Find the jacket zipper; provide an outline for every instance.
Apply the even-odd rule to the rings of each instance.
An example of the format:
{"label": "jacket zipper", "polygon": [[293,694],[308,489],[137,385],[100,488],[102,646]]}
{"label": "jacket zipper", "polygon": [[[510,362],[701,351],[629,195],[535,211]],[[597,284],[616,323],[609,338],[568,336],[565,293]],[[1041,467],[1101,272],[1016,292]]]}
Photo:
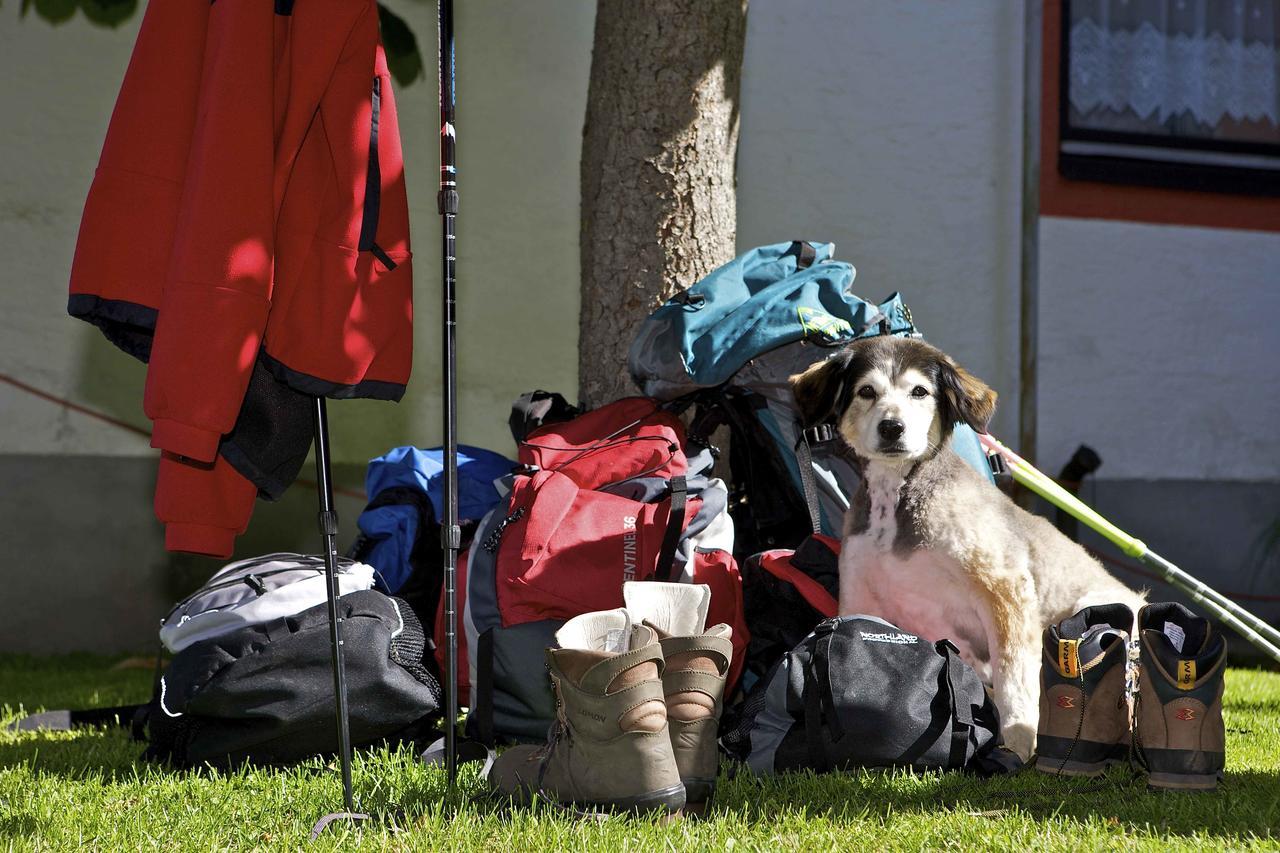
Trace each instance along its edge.
{"label": "jacket zipper", "polygon": [[367,170],[361,229],[357,247],[359,251],[369,251],[389,270],[393,270],[398,266],[376,242],[376,236],[380,213],[381,178],[378,149],[381,93],[381,79],[377,75],[373,79],[371,98],[371,113]]}

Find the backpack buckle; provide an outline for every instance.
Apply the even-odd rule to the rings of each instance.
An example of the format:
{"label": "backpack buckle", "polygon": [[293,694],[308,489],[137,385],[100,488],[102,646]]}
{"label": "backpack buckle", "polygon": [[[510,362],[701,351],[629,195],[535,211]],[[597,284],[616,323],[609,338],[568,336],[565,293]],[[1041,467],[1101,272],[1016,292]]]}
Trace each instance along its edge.
{"label": "backpack buckle", "polygon": [[801,436],[808,445],[813,446],[825,444],[834,440],[836,436],[835,426],[829,422],[825,422],[801,431]]}

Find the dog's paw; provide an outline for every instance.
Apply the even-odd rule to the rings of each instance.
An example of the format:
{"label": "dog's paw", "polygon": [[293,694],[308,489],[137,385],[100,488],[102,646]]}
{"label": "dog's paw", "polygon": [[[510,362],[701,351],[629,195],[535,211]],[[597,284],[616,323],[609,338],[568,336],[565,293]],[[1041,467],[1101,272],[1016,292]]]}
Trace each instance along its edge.
{"label": "dog's paw", "polygon": [[1036,727],[1028,723],[1018,722],[1011,722],[1002,727],[1001,732],[1005,747],[1013,752],[1025,763],[1030,761],[1035,749],[1036,733]]}

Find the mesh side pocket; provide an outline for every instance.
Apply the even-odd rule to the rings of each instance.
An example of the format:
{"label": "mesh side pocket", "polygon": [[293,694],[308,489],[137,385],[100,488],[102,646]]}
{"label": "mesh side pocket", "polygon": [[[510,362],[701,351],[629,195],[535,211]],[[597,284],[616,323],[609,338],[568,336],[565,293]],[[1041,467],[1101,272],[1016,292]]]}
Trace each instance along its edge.
{"label": "mesh side pocket", "polygon": [[746,697],[731,719],[726,719],[722,724],[720,742],[724,750],[733,758],[740,761],[746,761],[751,751],[751,734],[755,727],[757,715],[763,710],[766,700],[767,688],[770,678],[760,679],[755,687]]}
{"label": "mesh side pocket", "polygon": [[406,670],[418,681],[429,689],[437,707],[441,707],[443,698],[440,683],[424,663],[427,647],[426,637],[421,623],[411,607],[403,599],[392,597],[400,613],[404,628],[391,640],[389,652],[391,659]]}

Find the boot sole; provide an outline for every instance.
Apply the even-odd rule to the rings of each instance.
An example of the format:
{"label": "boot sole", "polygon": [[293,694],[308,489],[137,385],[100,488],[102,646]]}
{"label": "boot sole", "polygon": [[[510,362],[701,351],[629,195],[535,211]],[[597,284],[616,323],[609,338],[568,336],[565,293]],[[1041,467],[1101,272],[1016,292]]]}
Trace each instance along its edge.
{"label": "boot sole", "polygon": [[1217,788],[1219,780],[1217,774],[1195,775],[1153,772],[1148,775],[1147,783],[1150,789],[1158,791],[1170,790],[1181,791],[1211,791]]}
{"label": "boot sole", "polygon": [[683,784],[678,784],[668,788],[632,797],[601,803],[577,803],[578,807],[583,807],[616,813],[641,814],[656,811],[665,811],[673,813],[681,811],[686,806],[686,792]]}
{"label": "boot sole", "polygon": [[686,793],[686,798],[685,811],[692,814],[702,814],[713,799],[716,785],[716,779],[706,780],[690,779],[683,782]]}
{"label": "boot sole", "polygon": [[1108,767],[1120,762],[1119,759],[1108,759],[1098,762],[1064,761],[1044,756],[1037,756],[1035,766],[1038,771],[1050,775],[1058,775],[1080,777],[1095,777],[1103,774]]}

